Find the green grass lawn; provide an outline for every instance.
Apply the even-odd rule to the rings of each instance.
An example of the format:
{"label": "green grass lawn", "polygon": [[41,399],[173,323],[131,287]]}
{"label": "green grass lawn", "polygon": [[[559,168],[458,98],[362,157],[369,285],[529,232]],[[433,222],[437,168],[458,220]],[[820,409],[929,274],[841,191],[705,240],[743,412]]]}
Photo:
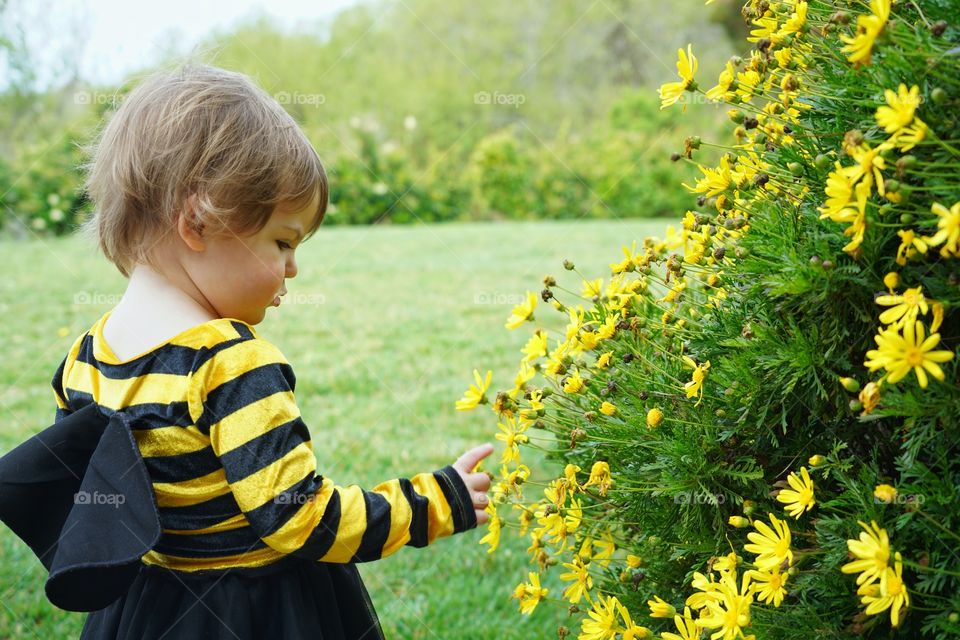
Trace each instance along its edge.
{"label": "green grass lawn", "polygon": [[[649,235],[662,235],[665,222],[630,220],[324,228],[298,251],[300,275],[288,283],[289,293],[280,309],[270,309],[257,331],[282,349],[298,374],[297,397],[313,438],[319,471],[339,483],[370,487],[383,480],[433,470],[452,462],[467,448],[488,441],[498,446],[484,468],[497,469],[502,446],[494,438],[497,420],[487,407],[468,413],[455,412],[454,403],[472,380],[472,369],[494,370],[492,390],[510,387],[522,347],[534,326],[508,331],[502,325],[524,290],[540,291],[544,274],[554,274],[561,286],[580,292],[580,282],[560,264],[569,257],[587,277],[609,277],[608,264],[622,259],[621,246]],[[71,343],[119,299],[126,282],[106,260],[76,238],[0,243],[6,275],[0,282],[0,330],[4,339],[4,356],[0,363],[0,451],[5,452],[51,422],[55,408],[49,381]],[[566,605],[558,600],[562,585],[548,581],[552,597],[529,617],[520,615],[510,593],[532,567],[526,552],[529,541],[508,530],[494,555],[477,543],[485,532],[476,529],[422,549],[406,548],[379,562],[359,565],[388,638],[552,638],[567,618]],[[76,638],[85,617],[51,607],[43,594],[44,570],[28,548],[4,526],[0,526],[0,638]],[[559,330],[566,318],[542,303],[535,314],[539,325]],[[552,469],[527,455],[535,478],[542,479]]]}

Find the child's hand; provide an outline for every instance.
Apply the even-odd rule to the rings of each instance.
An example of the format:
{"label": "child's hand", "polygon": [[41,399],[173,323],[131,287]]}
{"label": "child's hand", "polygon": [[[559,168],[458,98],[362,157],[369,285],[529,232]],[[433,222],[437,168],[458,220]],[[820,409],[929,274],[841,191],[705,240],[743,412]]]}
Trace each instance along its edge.
{"label": "child's hand", "polygon": [[471,494],[476,515],[478,526],[485,524],[489,519],[489,515],[485,510],[489,502],[489,498],[486,493],[491,485],[491,477],[485,472],[474,473],[473,470],[481,460],[490,455],[494,449],[492,444],[487,443],[471,449],[462,455],[458,459],[452,466],[458,471]]}

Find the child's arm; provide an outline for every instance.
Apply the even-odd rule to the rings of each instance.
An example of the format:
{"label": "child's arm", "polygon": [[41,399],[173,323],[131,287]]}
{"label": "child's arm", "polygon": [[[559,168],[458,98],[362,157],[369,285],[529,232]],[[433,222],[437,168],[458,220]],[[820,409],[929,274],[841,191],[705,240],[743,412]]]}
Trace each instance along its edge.
{"label": "child's arm", "polygon": [[210,437],[212,447],[222,464],[232,493],[251,526],[268,545],[278,551],[327,562],[364,562],[386,557],[405,545],[423,547],[437,539],[473,528],[488,515],[482,511],[490,481],[486,473],[470,473],[475,465],[493,450],[488,445],[471,450],[455,463],[433,472],[382,482],[368,492],[355,485],[343,487],[317,473],[308,429],[302,420],[294,396],[295,376],[279,349],[262,339],[252,339],[233,346],[212,358],[203,374],[205,394],[197,426]]}

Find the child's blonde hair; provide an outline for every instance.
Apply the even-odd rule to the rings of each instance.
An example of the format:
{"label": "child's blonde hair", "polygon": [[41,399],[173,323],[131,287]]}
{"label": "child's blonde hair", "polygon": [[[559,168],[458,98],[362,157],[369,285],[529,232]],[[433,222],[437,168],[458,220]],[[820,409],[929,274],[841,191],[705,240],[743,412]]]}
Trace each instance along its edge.
{"label": "child's blonde hair", "polygon": [[176,227],[177,217],[190,194],[196,194],[198,207],[196,223],[241,235],[262,230],[276,204],[307,206],[319,190],[319,200],[315,220],[304,237],[310,237],[321,224],[328,202],[327,176],[319,157],[293,118],[268,94],[244,75],[207,65],[188,64],[173,72],[157,72],[143,80],[123,101],[90,146],[84,186],[94,206],[94,214],[82,224],[81,233],[94,242],[127,278],[137,262],[152,264],[150,250]]}

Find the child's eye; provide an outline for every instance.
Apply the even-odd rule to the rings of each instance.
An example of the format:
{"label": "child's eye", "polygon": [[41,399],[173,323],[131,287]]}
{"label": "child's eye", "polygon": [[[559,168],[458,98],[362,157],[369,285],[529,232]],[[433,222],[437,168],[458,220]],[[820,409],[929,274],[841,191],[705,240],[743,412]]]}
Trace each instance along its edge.
{"label": "child's eye", "polygon": [[292,248],[289,244],[283,241],[278,241],[277,243],[280,248],[283,249],[288,249]]}

